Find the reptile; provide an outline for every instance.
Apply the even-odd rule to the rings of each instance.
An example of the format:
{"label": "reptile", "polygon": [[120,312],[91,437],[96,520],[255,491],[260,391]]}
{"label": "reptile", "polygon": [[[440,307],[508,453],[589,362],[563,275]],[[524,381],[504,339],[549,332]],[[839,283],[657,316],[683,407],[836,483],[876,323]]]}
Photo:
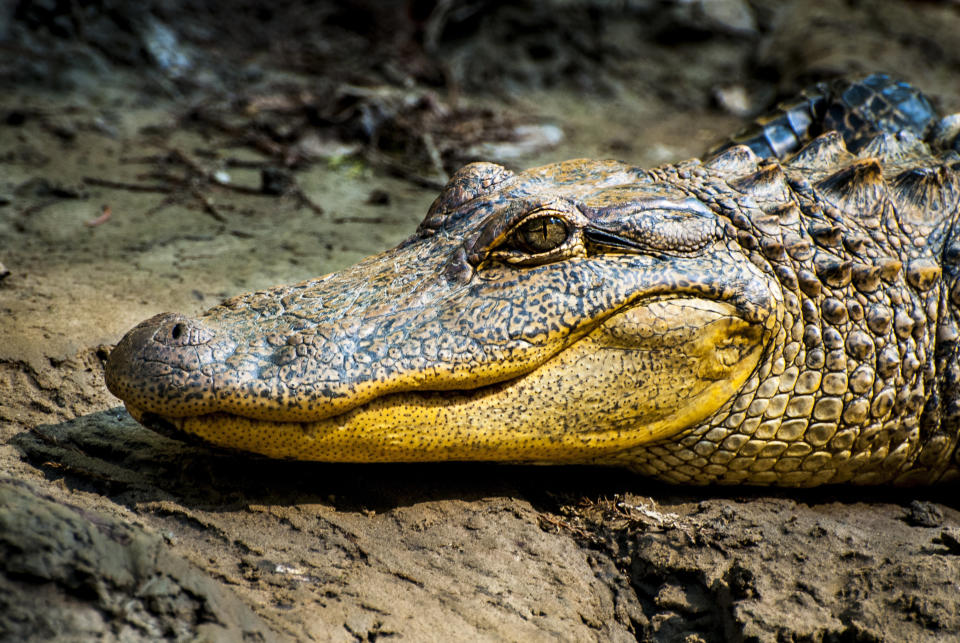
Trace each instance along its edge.
{"label": "reptile", "polygon": [[106,383],[138,422],[221,447],[278,458],[342,462],[471,460],[616,465],[674,483],[809,486],[831,483],[916,485],[960,478],[960,347],[960,232],[955,230],[960,198],[959,118],[940,118],[922,92],[883,75],[822,83],[758,121],[706,158],[646,169],[618,161],[572,160],[515,172],[495,163],[470,163],[454,174],[409,240],[346,269],[316,279],[233,297],[196,318],[174,313],[159,314],[131,329],[113,350],[106,366]]}

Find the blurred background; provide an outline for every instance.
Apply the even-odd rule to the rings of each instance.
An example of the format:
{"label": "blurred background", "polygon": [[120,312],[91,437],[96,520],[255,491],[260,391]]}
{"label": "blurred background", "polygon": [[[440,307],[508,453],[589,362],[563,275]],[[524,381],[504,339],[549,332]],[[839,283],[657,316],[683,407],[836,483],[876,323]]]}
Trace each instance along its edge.
{"label": "blurred background", "polygon": [[[64,96],[101,96],[119,91],[136,104],[173,99],[188,107],[193,126],[248,128],[247,142],[288,166],[318,158],[358,154],[380,166],[393,161],[435,184],[454,167],[476,157],[517,156],[560,143],[565,129],[532,127],[577,108],[552,104],[565,98],[554,94],[543,109],[508,109],[512,102],[542,102],[545,89],[563,93],[580,106],[617,100],[635,124],[644,113],[665,110],[749,118],[815,80],[882,70],[917,84],[939,100],[956,104],[960,91],[954,72],[960,68],[957,1],[877,0],[551,0],[511,2],[492,0],[408,0],[333,2],[179,1],[125,2],[118,0],[7,0],[0,5],[0,82],[13,89],[43,88]],[[620,132],[616,116],[609,136],[592,132],[590,149],[606,147],[622,154],[644,145],[643,130]],[[8,126],[28,118],[6,99]],[[704,136],[695,126],[682,127],[686,136]],[[109,132],[111,117],[106,113],[97,125]]]}

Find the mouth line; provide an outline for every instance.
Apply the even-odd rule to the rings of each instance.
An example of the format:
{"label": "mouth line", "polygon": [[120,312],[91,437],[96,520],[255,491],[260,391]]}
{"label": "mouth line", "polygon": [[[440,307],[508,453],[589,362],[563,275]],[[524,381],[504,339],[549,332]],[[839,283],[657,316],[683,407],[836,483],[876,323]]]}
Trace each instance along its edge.
{"label": "mouth line", "polygon": [[[357,404],[330,414],[303,419],[272,419],[257,415],[219,409],[187,416],[165,415],[161,412],[143,410],[127,404],[129,412],[140,422],[158,427],[157,432],[170,437],[192,436],[192,434],[177,427],[186,421],[206,417],[237,418],[248,421],[302,427],[316,423],[336,422],[338,418],[342,418],[393,397],[404,397],[412,401],[418,399],[426,403],[444,398],[460,401],[466,401],[492,394],[511,386],[536,373],[613,317],[630,309],[667,300],[690,299],[702,299],[718,301],[730,304],[728,300],[693,296],[686,293],[674,295],[646,297],[614,310],[585,329],[581,337],[533,368],[505,379],[470,388],[432,389],[412,389],[387,391],[369,398]],[[736,315],[745,321],[744,317]]]}
{"label": "mouth line", "polygon": [[179,439],[183,435],[194,436],[190,433],[177,428],[178,423],[205,417],[220,417],[237,418],[249,421],[269,423],[273,425],[301,426],[324,422],[336,422],[337,418],[344,417],[392,397],[421,398],[424,402],[439,398],[474,398],[494,393],[536,372],[542,365],[519,375],[506,379],[473,388],[451,389],[423,389],[388,392],[374,397],[340,412],[304,420],[270,420],[228,411],[216,410],[191,416],[166,416],[161,413],[144,411],[127,404],[127,410],[135,419],[164,436]]}

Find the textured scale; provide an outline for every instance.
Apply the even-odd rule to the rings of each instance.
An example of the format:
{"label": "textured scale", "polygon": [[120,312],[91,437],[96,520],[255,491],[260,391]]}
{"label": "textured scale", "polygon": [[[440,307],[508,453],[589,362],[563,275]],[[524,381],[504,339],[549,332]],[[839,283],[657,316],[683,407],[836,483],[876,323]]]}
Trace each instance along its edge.
{"label": "textured scale", "polygon": [[171,427],[218,445],[287,458],[358,461],[471,459],[616,464],[671,482],[810,486],[827,483],[927,483],[960,477],[960,324],[960,234],[954,229],[960,207],[960,165],[952,116],[939,121],[922,93],[880,75],[819,85],[712,157],[646,170],[613,161],[571,161],[515,173],[493,164],[471,164],[457,173],[412,238],[395,248],[328,277],[233,298],[195,320],[169,313],[146,321],[123,338],[108,363],[107,383],[141,422]]}
{"label": "textured scale", "polygon": [[[940,418],[928,400],[939,398],[954,407],[955,373],[940,378],[930,364],[934,350],[956,371],[956,310],[942,306],[947,283],[942,277],[939,258],[958,211],[957,160],[951,153],[939,159],[925,154],[906,136],[907,155],[889,144],[887,158],[873,158],[874,146],[867,145],[858,157],[839,147],[837,135],[827,134],[806,146],[783,165],[802,216],[803,230],[789,242],[795,252],[763,254],[778,275],[787,300],[781,338],[772,359],[731,403],[731,413],[681,439],[645,449],[641,471],[677,482],[710,481],[811,485],[826,482],[878,483],[911,462],[946,470],[960,430],[955,415]],[[784,244],[784,231],[773,230],[770,217],[754,216],[751,233],[761,247]],[[893,478],[902,482],[927,478],[928,472],[907,471]],[[762,212],[782,205],[764,202],[762,190],[752,192]],[[725,159],[716,157],[708,166],[724,167]],[[817,167],[817,180],[810,182],[809,167]],[[748,184],[756,183],[755,173],[747,175]],[[880,289],[881,276],[892,288]],[[743,154],[736,147],[723,154]],[[743,179],[734,179],[730,185],[743,185]]]}
{"label": "textured scale", "polygon": [[855,81],[844,79],[818,83],[806,89],[795,99],[782,103],[773,111],[759,118],[718,148],[715,152],[734,145],[745,145],[762,157],[783,158],[795,152],[808,141],[825,132],[836,131],[846,142],[846,148],[856,152],[885,133],[907,134],[921,140],[930,133],[939,138],[937,145],[946,148],[956,143],[958,126],[951,121],[935,122],[936,114],[928,99],[919,91],[906,83],[893,80],[885,74],[874,74]]}

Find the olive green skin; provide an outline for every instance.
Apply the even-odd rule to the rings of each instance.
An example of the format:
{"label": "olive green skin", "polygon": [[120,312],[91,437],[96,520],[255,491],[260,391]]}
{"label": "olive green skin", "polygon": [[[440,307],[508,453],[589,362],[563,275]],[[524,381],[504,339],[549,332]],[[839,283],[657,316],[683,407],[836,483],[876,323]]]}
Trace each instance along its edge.
{"label": "olive green skin", "polygon": [[332,276],[233,298],[194,320],[170,313],[145,321],[120,341],[107,366],[107,384],[144,423],[167,425],[215,444],[279,457],[341,461],[466,459],[613,464],[676,483],[805,486],[842,482],[922,484],[959,477],[958,330],[960,239],[954,231],[960,200],[960,157],[948,147],[881,123],[876,134],[859,137],[853,154],[839,132],[827,131],[781,159],[760,157],[744,145],[733,145],[705,162],[694,160],[647,170],[614,161],[571,161],[515,173],[495,164],[469,164],[450,180],[414,236],[395,248]]}

